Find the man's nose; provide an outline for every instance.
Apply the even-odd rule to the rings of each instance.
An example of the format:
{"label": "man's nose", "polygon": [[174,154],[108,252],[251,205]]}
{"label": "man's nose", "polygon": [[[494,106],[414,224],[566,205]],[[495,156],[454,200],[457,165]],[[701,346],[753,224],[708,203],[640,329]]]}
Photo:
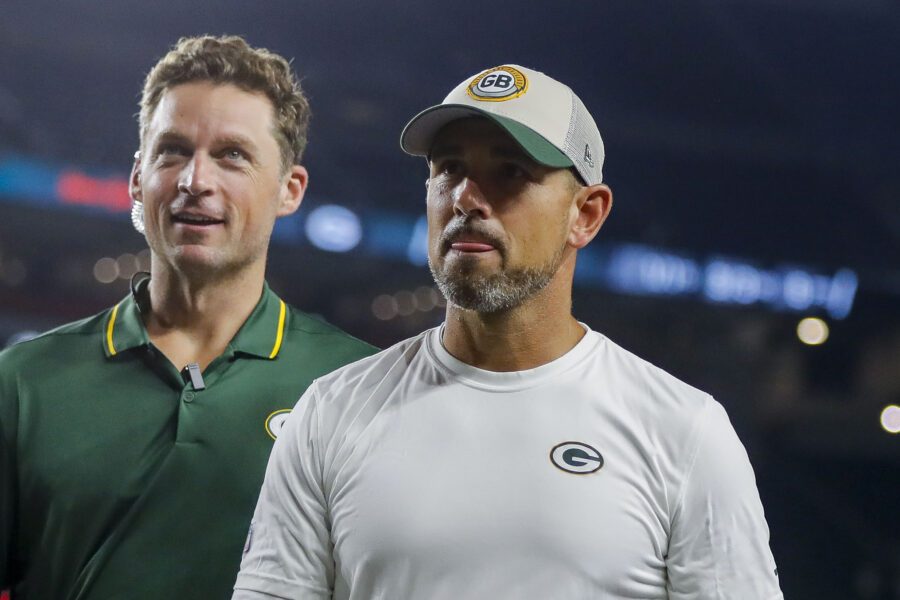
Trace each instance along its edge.
{"label": "man's nose", "polygon": [[178,182],[178,191],[187,195],[197,197],[212,193],[213,187],[212,172],[213,166],[210,159],[199,152],[195,152],[185,167]]}
{"label": "man's nose", "polygon": [[482,188],[476,180],[465,176],[453,190],[453,207],[456,214],[463,216],[475,216],[483,219],[489,217],[491,213],[491,207],[486,197]]}

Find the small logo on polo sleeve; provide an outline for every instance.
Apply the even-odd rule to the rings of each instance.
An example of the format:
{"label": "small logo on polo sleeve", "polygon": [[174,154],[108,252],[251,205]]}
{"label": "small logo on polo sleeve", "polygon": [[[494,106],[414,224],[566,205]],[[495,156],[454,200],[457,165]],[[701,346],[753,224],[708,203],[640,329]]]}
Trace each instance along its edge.
{"label": "small logo on polo sleeve", "polygon": [[521,71],[509,66],[499,66],[481,73],[471,81],[466,90],[468,95],[476,100],[494,102],[504,101],[519,97],[527,91],[528,81],[526,77]]}
{"label": "small logo on polo sleeve", "polygon": [[265,429],[269,436],[274,440],[278,437],[292,409],[281,409],[273,412],[268,416],[265,422]]}
{"label": "small logo on polo sleeve", "polygon": [[601,454],[596,449],[589,445],[581,442],[567,441],[553,447],[550,453],[551,462],[558,468],[566,472],[576,474],[588,474],[598,471],[604,464],[604,460]]}

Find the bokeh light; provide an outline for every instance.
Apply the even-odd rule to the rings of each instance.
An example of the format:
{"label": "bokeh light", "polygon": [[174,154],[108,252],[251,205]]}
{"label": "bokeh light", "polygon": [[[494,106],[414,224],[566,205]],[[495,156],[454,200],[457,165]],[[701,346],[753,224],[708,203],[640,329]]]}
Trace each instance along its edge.
{"label": "bokeh light", "polygon": [[809,345],[820,345],[827,341],[829,334],[829,330],[828,326],[822,319],[814,317],[808,317],[803,319],[798,323],[797,330],[797,336],[802,343]]}
{"label": "bokeh light", "polygon": [[116,260],[110,257],[103,257],[96,262],[93,269],[93,273],[95,278],[98,282],[106,284],[111,283],[117,279],[119,275],[119,268]]}
{"label": "bokeh light", "polygon": [[887,405],[882,411],[880,417],[880,422],[883,429],[887,432],[893,434],[900,433],[900,406],[894,405]]}

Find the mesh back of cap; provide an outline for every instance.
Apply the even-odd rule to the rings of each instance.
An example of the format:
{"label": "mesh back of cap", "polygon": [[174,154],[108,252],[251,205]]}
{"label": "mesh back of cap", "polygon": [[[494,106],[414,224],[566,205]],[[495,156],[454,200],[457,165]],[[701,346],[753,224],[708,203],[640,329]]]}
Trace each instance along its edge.
{"label": "mesh back of cap", "polygon": [[603,143],[594,120],[578,97],[572,92],[572,115],[565,141],[563,151],[573,162],[578,172],[589,186],[602,182],[602,167],[605,155]]}

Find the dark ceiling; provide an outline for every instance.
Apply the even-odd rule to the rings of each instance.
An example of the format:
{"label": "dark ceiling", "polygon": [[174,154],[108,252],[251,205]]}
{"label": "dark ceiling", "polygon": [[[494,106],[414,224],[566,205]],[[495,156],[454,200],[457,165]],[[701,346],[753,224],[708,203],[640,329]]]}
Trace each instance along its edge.
{"label": "dark ceiling", "polygon": [[573,87],[596,117],[607,146],[606,178],[616,193],[616,208],[602,235],[609,240],[641,241],[698,254],[720,253],[765,261],[796,261],[827,269],[849,266],[861,272],[863,286],[880,287],[900,269],[900,76],[900,3],[886,0],[687,0],[675,3],[626,0],[534,2],[316,2],[288,0],[193,2],[117,0],[86,2],[4,1],[0,21],[0,147],[65,162],[126,172],[137,141],[134,114],[143,75],[180,35],[234,32],[292,58],[313,103],[314,117],[308,157],[314,197],[358,207],[374,204],[395,210],[422,211],[424,165],[400,152],[397,141],[402,126],[413,113],[440,100],[453,85],[483,68],[509,61],[545,71]]}

